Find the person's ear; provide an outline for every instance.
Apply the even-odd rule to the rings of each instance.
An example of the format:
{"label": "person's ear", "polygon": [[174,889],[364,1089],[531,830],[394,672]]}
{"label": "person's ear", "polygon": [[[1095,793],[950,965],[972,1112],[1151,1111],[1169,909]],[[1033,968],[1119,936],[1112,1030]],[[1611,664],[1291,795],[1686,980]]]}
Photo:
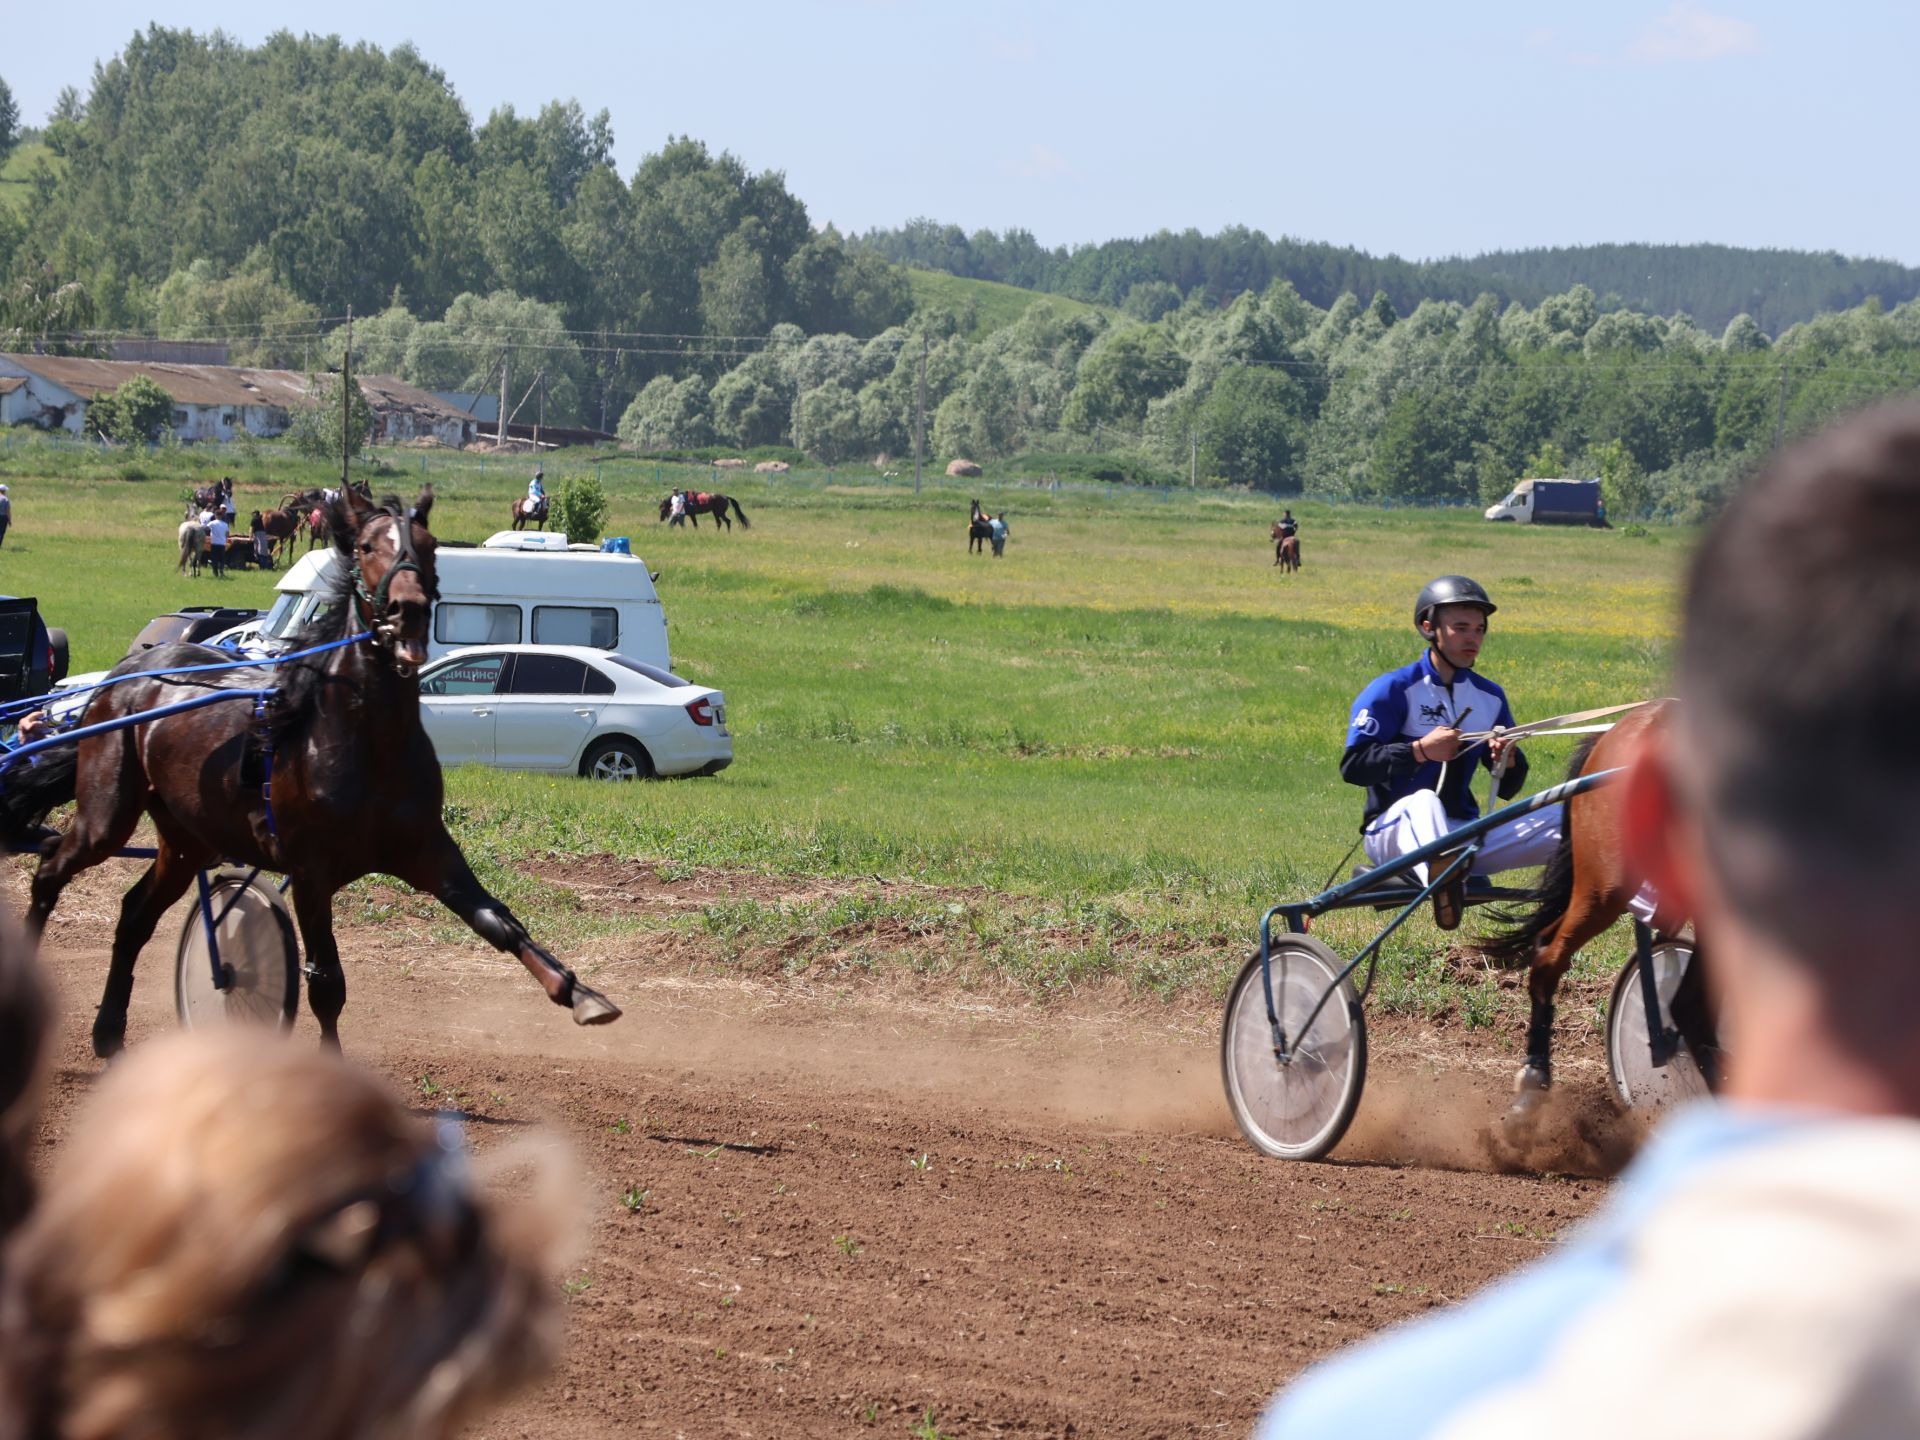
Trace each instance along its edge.
{"label": "person's ear", "polygon": [[1656,724],[1638,736],[1635,753],[1628,759],[1621,806],[1623,850],[1629,873],[1651,884],[1660,898],[1655,928],[1671,928],[1693,916],[1700,886],[1697,867],[1702,853],[1695,819],[1674,780],[1674,738],[1666,725]]}

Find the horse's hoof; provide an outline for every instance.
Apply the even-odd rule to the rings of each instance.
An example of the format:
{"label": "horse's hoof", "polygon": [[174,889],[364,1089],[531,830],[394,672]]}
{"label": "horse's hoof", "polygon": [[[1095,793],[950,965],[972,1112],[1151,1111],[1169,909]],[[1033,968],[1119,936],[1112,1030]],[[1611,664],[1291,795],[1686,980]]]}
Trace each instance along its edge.
{"label": "horse's hoof", "polygon": [[1522,1066],[1516,1075],[1514,1085],[1516,1097],[1522,1101],[1543,1096],[1551,1089],[1551,1072],[1543,1066],[1528,1064]]}
{"label": "horse's hoof", "polygon": [[621,1009],[602,994],[576,980],[573,986],[571,1005],[572,1015],[575,1023],[581,1025],[608,1024],[621,1016]]}
{"label": "horse's hoof", "polygon": [[124,1031],[110,1031],[95,1027],[92,1036],[92,1048],[96,1057],[103,1060],[111,1060],[125,1049],[125,1040]]}

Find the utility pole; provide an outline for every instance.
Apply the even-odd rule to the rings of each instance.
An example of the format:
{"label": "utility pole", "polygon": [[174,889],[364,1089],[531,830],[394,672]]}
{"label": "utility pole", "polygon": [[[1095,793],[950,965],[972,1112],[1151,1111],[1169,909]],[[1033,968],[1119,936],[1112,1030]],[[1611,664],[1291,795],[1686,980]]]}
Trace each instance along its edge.
{"label": "utility pole", "polygon": [[351,398],[353,381],[351,372],[352,308],[349,303],[346,316],[346,339],[341,370],[342,426],[343,457],[342,466],[342,494],[350,488],[349,465],[351,454]]}
{"label": "utility pole", "polygon": [[508,392],[510,361],[510,350],[506,350],[502,357],[497,431],[496,436],[496,449],[504,450],[505,437],[508,415]]}
{"label": "utility pole", "polygon": [[539,402],[534,430],[533,447],[537,461],[539,448],[540,432],[544,423],[545,382],[543,369],[540,374],[539,383]]}
{"label": "utility pole", "polygon": [[915,495],[921,492],[924,443],[926,386],[926,368],[928,352],[928,340],[923,332],[921,354],[919,359],[916,412],[915,445]]}
{"label": "utility pole", "polygon": [[1783,362],[1780,369],[1780,387],[1776,417],[1776,427],[1773,445],[1775,451],[1779,450],[1783,442],[1784,419],[1788,390],[1788,366]]}
{"label": "utility pole", "polygon": [[1197,489],[1197,434],[1190,431],[1190,488]]}

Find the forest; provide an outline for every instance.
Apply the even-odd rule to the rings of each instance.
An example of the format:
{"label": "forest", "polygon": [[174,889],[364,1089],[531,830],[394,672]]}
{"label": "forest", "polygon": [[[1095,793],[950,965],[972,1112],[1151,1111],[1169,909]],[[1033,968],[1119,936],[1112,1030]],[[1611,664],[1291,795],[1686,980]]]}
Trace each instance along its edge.
{"label": "forest", "polygon": [[[0,348],[100,349],[114,333],[226,340],[234,361],[318,370],[339,364],[350,308],[355,366],[435,389],[536,391],[547,423],[596,425],[643,451],[793,447],[831,465],[894,463],[912,452],[923,375],[929,454],[995,463],[1050,455],[1113,456],[1110,472],[1380,503],[1469,503],[1495,497],[1523,474],[1601,475],[1618,517],[1702,515],[1781,437],[1920,379],[1919,272],[1882,262],[1714,247],[1599,246],[1418,263],[1232,229],[1046,250],[1023,232],[968,234],[924,220],[851,239],[815,224],[782,175],[677,135],[620,175],[608,116],[556,99],[529,118],[503,106],[476,125],[442,73],[415,52],[281,32],[258,46],[156,26],[141,32],[33,130],[23,203],[0,203]],[[958,280],[916,296],[908,266],[1034,290],[1025,312],[985,327]],[[0,161],[21,119],[0,80]]]}

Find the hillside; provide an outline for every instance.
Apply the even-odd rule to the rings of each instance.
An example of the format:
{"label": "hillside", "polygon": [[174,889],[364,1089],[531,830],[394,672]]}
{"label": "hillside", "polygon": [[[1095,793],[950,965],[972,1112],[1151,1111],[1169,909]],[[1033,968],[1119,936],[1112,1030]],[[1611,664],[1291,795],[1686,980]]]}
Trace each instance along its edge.
{"label": "hillside", "polygon": [[28,179],[36,163],[44,158],[57,168],[61,162],[54,158],[44,143],[35,141],[18,145],[0,165],[0,207],[7,207],[17,214],[24,214],[31,194]]}
{"label": "hillside", "polygon": [[916,309],[948,309],[964,317],[970,309],[975,317],[967,338],[976,340],[1016,322],[1036,300],[1045,299],[1056,305],[1063,316],[1106,309],[1065,295],[1050,295],[1001,282],[966,278],[932,270],[910,267],[905,271]]}
{"label": "hillside", "polygon": [[1877,297],[1887,308],[1920,295],[1920,270],[1885,260],[1850,258],[1831,253],[1747,249],[1715,244],[1669,245],[1615,244],[1499,252],[1422,262],[1232,227],[1207,237],[1194,230],[1046,249],[1024,230],[963,232],[959,227],[918,218],[896,229],[871,231],[849,242],[900,263],[1118,306],[1140,285],[1172,286],[1184,296],[1200,289],[1218,302],[1286,280],[1310,303],[1326,309],[1345,291],[1363,299],[1382,292],[1402,315],[1427,299],[1469,303],[1482,291],[1530,306],[1582,283],[1603,299],[1603,307],[1666,315],[1683,312],[1715,334],[1737,315],[1748,314],[1769,334]]}

